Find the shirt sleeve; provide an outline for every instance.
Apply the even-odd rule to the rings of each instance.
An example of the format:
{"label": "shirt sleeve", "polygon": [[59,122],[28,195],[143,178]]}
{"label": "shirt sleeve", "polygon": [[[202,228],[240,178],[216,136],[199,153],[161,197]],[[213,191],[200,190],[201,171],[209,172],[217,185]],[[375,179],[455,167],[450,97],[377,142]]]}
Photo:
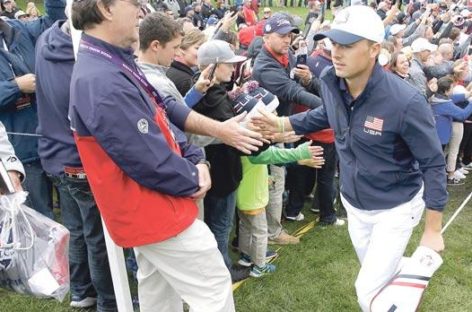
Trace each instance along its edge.
{"label": "shirt sleeve", "polygon": [[21,94],[20,90],[17,84],[12,80],[4,80],[0,81],[0,111],[14,107],[19,97],[20,99]]}
{"label": "shirt sleeve", "polygon": [[310,108],[315,108],[321,105],[321,99],[314,94],[309,92],[297,82],[291,79],[283,69],[273,67],[275,68],[269,68],[260,73],[260,79],[263,83],[264,88],[268,90],[279,98],[281,102],[297,103],[298,104],[304,105]]}
{"label": "shirt sleeve", "polygon": [[[85,104],[88,100],[95,102],[94,106],[84,105],[76,105],[75,108],[85,123],[88,130],[115,163],[130,177],[138,183],[150,189],[175,196],[189,196],[198,190],[198,171],[192,161],[181,156],[171,150],[161,130],[156,123],[149,106],[144,101],[133,87],[124,87],[119,83],[115,83],[108,88],[114,92],[103,92],[99,94],[92,94],[82,100]],[[185,119],[185,114],[177,110],[169,114],[179,122]],[[183,104],[174,107],[185,107]]]}
{"label": "shirt sleeve", "polygon": [[297,134],[305,134],[322,130],[330,127],[324,106],[321,106],[315,109],[290,116],[289,119],[293,129]]}
{"label": "shirt sleeve", "polygon": [[433,115],[423,95],[417,94],[410,102],[406,109],[401,127],[401,135],[403,139],[408,146],[414,157],[418,162],[420,170],[423,174],[424,186],[424,199],[427,208],[439,211],[442,211],[447,202],[448,195],[446,189],[446,178],[445,161],[440,142],[436,132]]}
{"label": "shirt sleeve", "polygon": [[305,159],[311,158],[311,155],[307,146],[311,143],[307,142],[300,145],[296,148],[279,148],[275,146],[271,146],[266,150],[262,152],[256,156],[247,156],[249,161],[254,164],[280,164],[294,162]]}

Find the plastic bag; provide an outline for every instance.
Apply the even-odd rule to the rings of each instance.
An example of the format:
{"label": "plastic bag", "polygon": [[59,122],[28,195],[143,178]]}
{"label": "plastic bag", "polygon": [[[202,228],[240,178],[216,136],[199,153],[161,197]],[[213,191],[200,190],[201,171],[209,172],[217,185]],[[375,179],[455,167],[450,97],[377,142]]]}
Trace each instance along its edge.
{"label": "plastic bag", "polygon": [[68,247],[70,234],[68,230],[62,225],[24,205],[27,196],[27,192],[18,192],[13,194],[0,196],[0,287],[8,288],[23,294],[29,294],[39,297],[51,297],[62,301],[68,292],[70,283],[69,274]]}

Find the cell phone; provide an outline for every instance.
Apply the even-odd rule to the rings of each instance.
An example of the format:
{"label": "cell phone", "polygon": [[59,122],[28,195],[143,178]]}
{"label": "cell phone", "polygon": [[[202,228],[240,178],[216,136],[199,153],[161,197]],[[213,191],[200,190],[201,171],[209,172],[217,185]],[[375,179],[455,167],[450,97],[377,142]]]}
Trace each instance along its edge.
{"label": "cell phone", "polygon": [[212,67],[209,74],[208,79],[209,81],[210,79],[210,82],[213,80],[217,65],[218,64],[213,64],[211,65]]}
{"label": "cell phone", "polygon": [[232,18],[233,17],[238,13],[238,9],[237,6],[232,6],[230,9],[230,13]]}
{"label": "cell phone", "polygon": [[296,66],[301,65],[306,65],[307,63],[307,54],[299,54],[298,56],[297,54],[296,62]]}

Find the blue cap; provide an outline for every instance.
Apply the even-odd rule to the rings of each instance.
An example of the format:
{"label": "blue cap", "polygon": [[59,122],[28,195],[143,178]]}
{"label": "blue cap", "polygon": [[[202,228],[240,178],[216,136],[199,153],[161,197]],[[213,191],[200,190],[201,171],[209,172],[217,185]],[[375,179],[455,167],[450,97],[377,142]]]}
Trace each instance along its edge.
{"label": "blue cap", "polygon": [[211,15],[207,20],[207,26],[217,25],[215,24],[217,24],[219,20],[217,16],[215,15]]}
{"label": "blue cap", "polygon": [[273,33],[275,32],[279,34],[283,35],[287,34],[291,32],[295,33],[299,33],[299,29],[293,26],[292,25],[288,19],[284,16],[280,14],[276,14],[267,19],[267,20],[264,27],[264,33],[267,34]]}

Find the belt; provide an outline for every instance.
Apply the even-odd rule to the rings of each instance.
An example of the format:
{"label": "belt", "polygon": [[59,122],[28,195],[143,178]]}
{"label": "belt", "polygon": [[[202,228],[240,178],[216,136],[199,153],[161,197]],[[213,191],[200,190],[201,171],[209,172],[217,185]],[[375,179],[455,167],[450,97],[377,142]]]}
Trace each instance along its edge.
{"label": "belt", "polygon": [[64,166],[64,172],[65,176],[72,178],[79,179],[87,179],[86,173],[82,167],[70,167]]}

